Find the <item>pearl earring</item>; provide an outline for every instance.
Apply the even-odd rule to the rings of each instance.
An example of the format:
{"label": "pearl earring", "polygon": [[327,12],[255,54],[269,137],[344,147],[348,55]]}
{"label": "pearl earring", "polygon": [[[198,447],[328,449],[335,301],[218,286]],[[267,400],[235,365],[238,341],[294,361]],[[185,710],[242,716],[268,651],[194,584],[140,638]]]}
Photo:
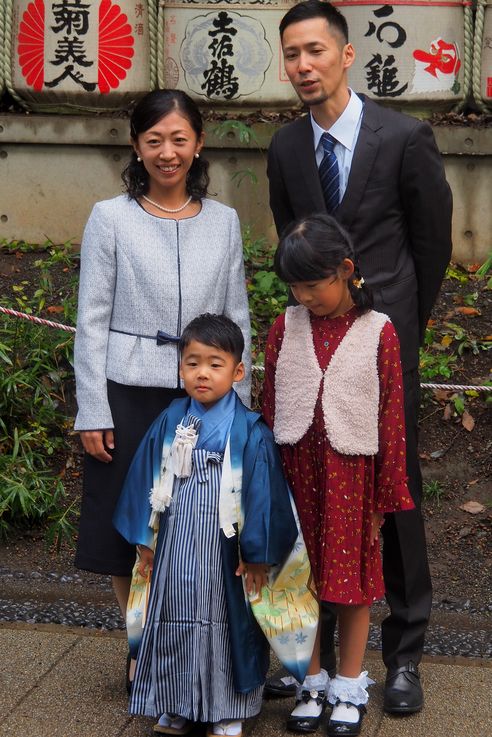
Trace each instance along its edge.
{"label": "pearl earring", "polygon": [[199,157],[199,153],[195,153],[194,157],[196,158],[194,159],[198,159]]}
{"label": "pearl earring", "polygon": [[137,162],[141,162],[142,160],[140,156],[137,156]]}

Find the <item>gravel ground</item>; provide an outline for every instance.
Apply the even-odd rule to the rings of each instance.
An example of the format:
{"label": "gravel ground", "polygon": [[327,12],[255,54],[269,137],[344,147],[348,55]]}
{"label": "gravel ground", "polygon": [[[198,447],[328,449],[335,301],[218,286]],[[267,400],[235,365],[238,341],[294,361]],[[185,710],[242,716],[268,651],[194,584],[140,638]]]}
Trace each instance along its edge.
{"label": "gravel ground", "polygon": [[[32,571],[12,570],[8,567],[0,566],[0,588],[2,595],[0,602],[0,622],[20,621],[32,624],[58,624],[107,630],[123,630],[123,624],[118,607],[113,602],[113,595],[109,578],[74,572],[69,574],[52,571]],[[469,602],[435,601],[424,653],[429,655],[475,657],[492,658],[492,603],[479,607],[473,607]],[[381,648],[379,624],[386,615],[387,609],[385,603],[378,603],[373,608],[368,647],[376,651]]]}

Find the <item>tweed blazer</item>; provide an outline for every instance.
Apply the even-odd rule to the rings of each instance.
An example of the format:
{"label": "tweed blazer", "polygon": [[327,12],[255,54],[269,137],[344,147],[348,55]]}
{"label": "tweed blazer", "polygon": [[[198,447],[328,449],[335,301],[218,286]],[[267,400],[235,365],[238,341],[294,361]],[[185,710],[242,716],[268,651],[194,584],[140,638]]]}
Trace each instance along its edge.
{"label": "tweed blazer", "polygon": [[[374,308],[389,315],[398,334],[404,372],[417,368],[419,345],[423,338],[426,324],[440,287],[451,253],[451,230],[452,196],[446,180],[442,160],[429,124],[381,106],[360,94],[364,104],[361,126],[353,157],[346,191],[334,216],[351,233],[358,255],[361,272],[374,292]],[[270,189],[270,204],[279,236],[291,221],[326,210],[316,162],[311,121],[308,115],[282,127],[272,138],[268,156],[268,174]]]}
{"label": "tweed blazer", "polygon": [[107,396],[107,379],[126,385],[174,388],[180,387],[178,350],[176,343],[157,344],[155,337],[159,330],[177,337],[190,320],[205,312],[225,314],[239,325],[245,338],[246,379],[236,386],[238,393],[246,404],[250,403],[250,325],[239,220],[235,210],[210,199],[203,199],[201,212],[193,217],[180,220],[160,218],[147,213],[136,201],[123,195],[95,204],[85,229],[81,249],[81,264],[75,356],[75,369],[78,411],[75,430],[107,429],[114,426]]}

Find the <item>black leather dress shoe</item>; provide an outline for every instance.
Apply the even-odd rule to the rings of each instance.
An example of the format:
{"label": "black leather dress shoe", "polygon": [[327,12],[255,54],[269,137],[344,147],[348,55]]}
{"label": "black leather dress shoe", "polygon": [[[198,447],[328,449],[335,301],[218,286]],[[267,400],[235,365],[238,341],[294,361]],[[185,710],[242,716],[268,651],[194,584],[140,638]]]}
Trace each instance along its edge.
{"label": "black leather dress shoe", "polygon": [[296,694],[297,682],[283,669],[281,669],[275,673],[272,678],[268,679],[265,684],[263,694],[264,698],[279,698],[294,697]]}
{"label": "black leather dress shoe", "polygon": [[291,714],[287,721],[287,730],[299,733],[311,733],[316,731],[320,724],[326,705],[326,694],[324,690],[316,691],[318,690],[303,690],[300,699],[295,702],[297,707],[301,702],[306,704],[311,700],[315,701],[317,705],[322,707],[318,716],[295,716]]}
{"label": "black leather dress shoe", "polygon": [[386,678],[384,693],[384,702],[383,707],[385,712],[392,714],[410,714],[418,712],[423,708],[423,695],[418,668],[411,660],[406,665],[395,669],[389,669]]}
{"label": "black leather dress shoe", "polygon": [[363,705],[355,705],[348,702],[343,702],[337,701],[336,706],[343,705],[345,704],[348,707],[353,707],[357,709],[359,713],[359,718],[357,722],[347,722],[336,720],[330,718],[327,729],[327,737],[336,737],[340,735],[352,737],[360,734],[363,716],[366,712],[366,707]]}

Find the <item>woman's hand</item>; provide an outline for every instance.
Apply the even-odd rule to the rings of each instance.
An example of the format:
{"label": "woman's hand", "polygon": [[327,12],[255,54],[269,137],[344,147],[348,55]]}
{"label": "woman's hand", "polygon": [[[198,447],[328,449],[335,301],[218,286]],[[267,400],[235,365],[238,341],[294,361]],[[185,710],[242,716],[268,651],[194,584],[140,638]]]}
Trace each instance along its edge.
{"label": "woman's hand", "polygon": [[379,537],[379,533],[380,529],[384,523],[385,519],[383,513],[373,512],[371,515],[371,545],[378,541]]}
{"label": "woman's hand", "polygon": [[151,575],[153,567],[154,555],[153,550],[143,545],[137,545],[137,549],[138,555],[139,560],[137,568],[138,572],[143,578],[147,578]]}
{"label": "woman's hand", "polygon": [[269,570],[269,565],[265,563],[249,563],[241,562],[236,571],[236,575],[239,576],[245,574],[245,582],[246,590],[248,594],[254,593],[259,594],[261,590],[267,583],[267,578]]}
{"label": "woman's hand", "polygon": [[84,431],[80,432],[81,441],[85,451],[92,456],[101,462],[108,463],[112,461],[112,455],[105,449],[114,450],[114,437],[113,430],[106,430]]}

